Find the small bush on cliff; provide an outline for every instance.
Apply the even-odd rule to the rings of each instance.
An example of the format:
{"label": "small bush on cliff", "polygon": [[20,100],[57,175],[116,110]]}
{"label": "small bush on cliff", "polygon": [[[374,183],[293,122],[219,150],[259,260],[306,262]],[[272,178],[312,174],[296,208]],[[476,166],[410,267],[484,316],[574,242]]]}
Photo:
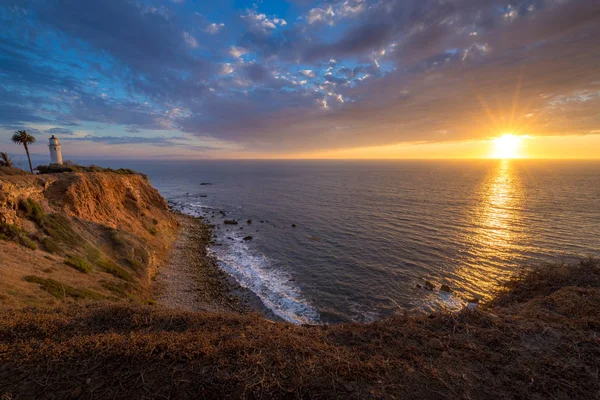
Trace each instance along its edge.
{"label": "small bush on cliff", "polygon": [[67,217],[59,213],[47,214],[45,213],[40,205],[30,198],[19,201],[19,208],[24,214],[26,218],[36,223],[44,232],[46,234],[55,240],[73,246],[78,246],[81,242],[81,237],[72,228],[71,223]]}
{"label": "small bush on cliff", "polygon": [[41,225],[45,232],[54,239],[73,246],[79,246],[82,240],[81,236],[74,231],[68,218],[62,214],[54,213],[55,214],[50,214],[45,217]]}
{"label": "small bush on cliff", "polygon": [[73,255],[69,255],[64,261],[65,264],[83,273],[88,273],[92,270],[92,266],[83,258],[78,256]]}
{"label": "small bush on cliff", "polygon": [[0,223],[0,239],[2,240],[13,241],[25,247],[35,250],[37,249],[37,244],[32,240],[28,236],[25,232],[18,227],[19,226],[4,223]]}
{"label": "small bush on cliff", "polygon": [[118,278],[132,283],[134,279],[132,274],[124,268],[108,258],[107,258],[101,253],[99,249],[90,245],[86,245],[85,250],[86,257],[88,261],[104,271]]}
{"label": "small bush on cliff", "polygon": [[23,199],[19,201],[19,208],[25,215],[25,217],[37,223],[41,223],[45,216],[46,215],[41,206],[31,198],[26,198],[28,199]]}
{"label": "small bush on cliff", "polygon": [[40,288],[54,297],[61,299],[66,297],[70,297],[76,299],[81,299],[98,300],[104,297],[98,293],[88,289],[83,289],[77,288],[64,284],[53,279],[40,277],[38,276],[30,275],[23,278],[25,281],[38,284]]}
{"label": "small bush on cliff", "polygon": [[49,237],[45,237],[40,240],[41,243],[45,251],[52,254],[58,253],[62,252],[61,251],[60,247],[56,241]]}

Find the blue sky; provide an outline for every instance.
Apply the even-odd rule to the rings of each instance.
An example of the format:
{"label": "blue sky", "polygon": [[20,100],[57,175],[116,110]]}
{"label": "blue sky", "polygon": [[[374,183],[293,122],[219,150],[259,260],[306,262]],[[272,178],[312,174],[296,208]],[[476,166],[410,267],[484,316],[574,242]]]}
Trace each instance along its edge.
{"label": "blue sky", "polygon": [[55,133],[73,154],[145,157],[224,157],[277,155],[417,142],[453,142],[496,136],[502,130],[526,127],[532,135],[584,135],[600,133],[600,74],[600,2],[587,0],[365,0],[223,1],[165,0],[161,1],[95,0],[0,0],[0,149],[16,150],[8,141],[13,130],[25,128],[42,138]]}

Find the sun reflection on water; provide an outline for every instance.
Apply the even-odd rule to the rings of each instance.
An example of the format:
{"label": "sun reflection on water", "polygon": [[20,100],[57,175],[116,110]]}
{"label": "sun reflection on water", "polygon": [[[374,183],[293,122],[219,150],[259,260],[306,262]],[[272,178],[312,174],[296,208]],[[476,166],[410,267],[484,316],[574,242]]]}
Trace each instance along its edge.
{"label": "sun reflection on water", "polygon": [[478,192],[474,209],[470,216],[469,224],[473,228],[469,232],[467,240],[469,247],[468,265],[464,265],[456,272],[460,280],[466,285],[465,289],[474,294],[485,297],[494,291],[499,282],[506,280],[510,276],[515,260],[515,256],[523,246],[526,233],[526,226],[522,222],[522,212],[524,199],[522,184],[513,161],[507,160],[501,160],[498,165],[485,179]]}

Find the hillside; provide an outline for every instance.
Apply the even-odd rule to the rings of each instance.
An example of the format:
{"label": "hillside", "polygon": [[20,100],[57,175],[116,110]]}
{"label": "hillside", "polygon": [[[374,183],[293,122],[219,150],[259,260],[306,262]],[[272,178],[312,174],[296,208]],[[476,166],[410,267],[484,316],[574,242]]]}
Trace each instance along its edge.
{"label": "hillside", "polygon": [[130,172],[84,172],[38,175],[17,175],[5,169],[0,174],[0,288],[0,308],[55,304],[87,300],[132,301],[143,303],[151,301],[150,281],[165,258],[178,229],[178,223],[169,211],[165,201],[144,176]]}
{"label": "hillside", "polygon": [[600,397],[600,263],[596,260],[586,260],[574,265],[553,265],[537,267],[511,281],[488,309],[424,316],[403,315],[366,325],[300,326],[268,321],[255,314],[174,312],[155,307],[113,305],[15,311],[0,314],[0,393],[11,399],[31,398],[132,399],[315,398],[444,399],[591,399]]}

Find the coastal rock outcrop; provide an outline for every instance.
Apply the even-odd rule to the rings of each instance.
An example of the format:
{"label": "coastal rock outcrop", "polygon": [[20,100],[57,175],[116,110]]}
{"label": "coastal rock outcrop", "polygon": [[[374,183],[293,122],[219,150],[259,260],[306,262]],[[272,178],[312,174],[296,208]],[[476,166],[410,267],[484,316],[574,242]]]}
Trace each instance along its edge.
{"label": "coastal rock outcrop", "polygon": [[[41,175],[0,175],[0,251],[2,262],[0,279],[0,306],[20,306],[26,304],[51,304],[58,301],[71,301],[85,299],[134,299],[143,303],[149,297],[147,289],[152,278],[163,261],[178,229],[178,222],[169,211],[166,202],[145,176],[132,172],[126,174],[115,172],[67,172]],[[83,273],[75,272],[64,260],[79,260],[76,264],[86,265]]]}

